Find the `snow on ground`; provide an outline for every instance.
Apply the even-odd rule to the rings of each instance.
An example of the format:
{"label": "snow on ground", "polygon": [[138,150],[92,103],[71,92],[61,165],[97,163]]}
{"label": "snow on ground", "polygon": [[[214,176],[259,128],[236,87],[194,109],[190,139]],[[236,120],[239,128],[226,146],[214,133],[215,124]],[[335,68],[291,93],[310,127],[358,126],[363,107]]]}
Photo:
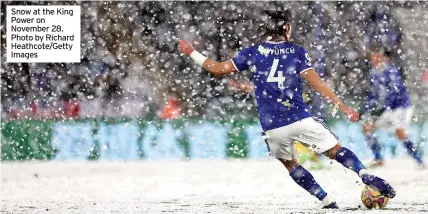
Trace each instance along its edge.
{"label": "snow on ground", "polygon": [[315,177],[328,193],[336,199],[341,209],[336,211],[318,209],[321,204],[307,193],[300,189],[289,177],[280,163],[274,160],[254,161],[245,160],[237,161],[177,161],[105,162],[47,162],[1,163],[1,190],[1,213],[150,213],[336,213],[424,213],[428,212],[428,170],[416,170],[413,161],[406,159],[388,161],[386,168],[371,170],[390,181],[397,191],[397,195],[389,204],[386,210],[378,211],[369,211],[361,207],[360,194],[362,187],[358,177],[352,171],[346,171],[333,162],[330,169],[319,171],[312,171]]}

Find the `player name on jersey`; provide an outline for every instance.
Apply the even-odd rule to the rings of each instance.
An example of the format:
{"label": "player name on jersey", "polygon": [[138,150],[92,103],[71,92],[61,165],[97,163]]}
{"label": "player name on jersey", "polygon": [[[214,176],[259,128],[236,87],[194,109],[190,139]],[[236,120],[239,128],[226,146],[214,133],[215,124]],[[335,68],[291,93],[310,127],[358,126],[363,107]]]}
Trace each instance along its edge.
{"label": "player name on jersey", "polygon": [[275,49],[270,48],[266,48],[260,45],[258,49],[258,50],[261,54],[266,56],[269,55],[280,55],[289,54],[293,54],[295,53],[295,49],[291,47],[292,48],[273,48]]}

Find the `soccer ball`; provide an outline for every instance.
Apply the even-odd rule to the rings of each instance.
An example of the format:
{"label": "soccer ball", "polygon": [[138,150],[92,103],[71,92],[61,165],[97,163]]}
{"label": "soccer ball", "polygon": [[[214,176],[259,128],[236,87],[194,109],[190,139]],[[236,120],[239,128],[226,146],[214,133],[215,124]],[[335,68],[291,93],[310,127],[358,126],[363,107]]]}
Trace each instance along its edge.
{"label": "soccer ball", "polygon": [[362,191],[361,198],[362,202],[365,206],[366,207],[370,209],[374,208],[375,209],[381,209],[385,208],[389,200],[389,198],[382,195],[381,195],[379,191],[368,186],[365,186]]}

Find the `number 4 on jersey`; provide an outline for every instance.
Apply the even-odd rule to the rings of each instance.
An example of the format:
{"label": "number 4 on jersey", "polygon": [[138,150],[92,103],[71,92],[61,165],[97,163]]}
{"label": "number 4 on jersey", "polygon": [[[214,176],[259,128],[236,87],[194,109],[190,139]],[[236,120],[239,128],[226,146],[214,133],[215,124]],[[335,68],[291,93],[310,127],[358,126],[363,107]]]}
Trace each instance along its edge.
{"label": "number 4 on jersey", "polygon": [[279,63],[279,59],[274,59],[272,66],[267,79],[267,82],[277,82],[278,86],[280,89],[284,89],[284,85],[285,77],[283,75],[283,71],[278,71],[278,76],[275,76],[276,71],[277,73],[277,68]]}

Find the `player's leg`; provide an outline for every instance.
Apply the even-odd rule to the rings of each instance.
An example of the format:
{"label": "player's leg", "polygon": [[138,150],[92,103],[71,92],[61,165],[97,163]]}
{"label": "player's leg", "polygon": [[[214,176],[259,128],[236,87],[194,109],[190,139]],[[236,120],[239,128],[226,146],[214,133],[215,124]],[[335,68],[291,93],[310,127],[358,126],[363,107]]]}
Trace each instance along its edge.
{"label": "player's leg", "polygon": [[336,208],[337,206],[334,201],[331,201],[327,195],[327,194],[314,178],[313,175],[302,166],[298,163],[294,156],[291,160],[287,160],[278,158],[279,161],[286,167],[289,172],[290,177],[300,186],[312,195],[322,202],[323,206],[326,208]]}
{"label": "player's leg", "polygon": [[403,143],[407,150],[409,154],[410,155],[417,161],[418,165],[423,166],[423,163],[422,158],[418,149],[410,139],[409,139],[407,134],[410,129],[411,123],[411,119],[413,111],[413,107],[410,107],[406,108],[401,108],[395,109],[391,111],[391,130],[389,131],[395,131],[395,134],[399,141],[403,142]]}
{"label": "player's leg", "polygon": [[300,133],[296,139],[310,146],[314,151],[318,153],[322,153],[328,157],[335,160],[347,168],[352,170],[358,174],[362,179],[364,183],[372,187],[376,188],[384,195],[391,198],[395,197],[395,192],[391,186],[386,182],[384,180],[377,177],[369,174],[365,166],[354,153],[350,150],[346,148],[341,146],[338,142],[337,138],[330,130],[326,124],[319,122],[317,122],[311,118],[308,120],[304,120],[305,130]]}
{"label": "player's leg", "polygon": [[343,147],[338,143],[333,147],[324,152],[323,154],[330,158],[335,160],[347,168],[357,173],[365,184],[378,189],[381,194],[391,198],[395,197],[395,190],[384,180],[374,175],[369,174],[369,173],[365,166],[353,152],[345,147]]}
{"label": "player's leg", "polygon": [[365,137],[367,141],[367,143],[373,154],[375,158],[372,166],[382,166],[384,162],[383,163],[383,158],[381,152],[381,146],[378,141],[377,139],[376,132],[375,134],[376,127],[372,120],[370,119],[369,119],[363,124],[362,129]]}
{"label": "player's leg", "polygon": [[264,137],[266,143],[270,154],[278,159],[285,167],[288,171],[291,178],[300,186],[312,195],[314,196],[322,202],[324,208],[338,208],[335,202],[330,200],[327,194],[317,182],[314,178],[311,173],[298,163],[296,159],[294,154],[295,146],[295,141],[290,137],[297,132],[299,128],[297,124],[292,124],[287,126],[267,131]]}
{"label": "player's leg", "polygon": [[323,154],[331,159],[335,160],[347,168],[350,169],[355,172],[361,177],[361,175],[368,172],[365,166],[353,152],[345,147],[342,147],[338,142],[336,145],[329,149],[324,152],[323,153]]}
{"label": "player's leg", "polygon": [[417,162],[421,167],[423,164],[423,163],[420,151],[419,150],[414,144],[407,136],[406,132],[404,128],[397,128],[395,134],[399,141],[403,142],[404,146],[406,147],[407,151]]}

